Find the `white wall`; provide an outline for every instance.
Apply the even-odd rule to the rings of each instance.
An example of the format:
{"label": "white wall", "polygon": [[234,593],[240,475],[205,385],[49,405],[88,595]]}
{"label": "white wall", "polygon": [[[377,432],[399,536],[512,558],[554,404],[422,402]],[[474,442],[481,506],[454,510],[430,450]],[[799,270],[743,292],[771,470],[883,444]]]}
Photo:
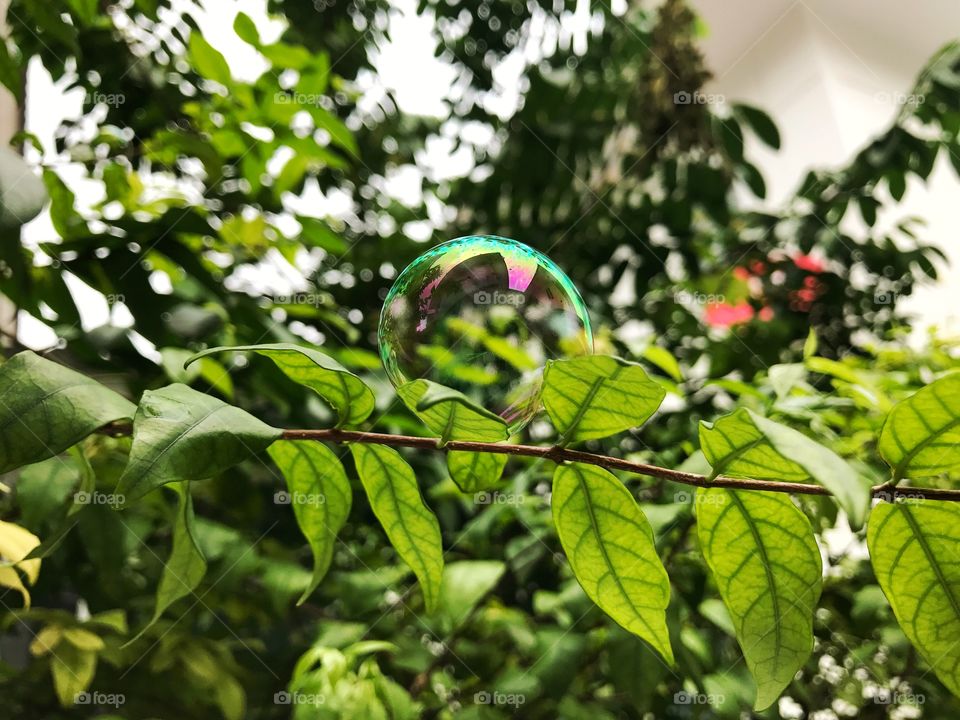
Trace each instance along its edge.
{"label": "white wall", "polygon": [[[781,128],[782,148],[777,154],[753,142],[747,147],[768,179],[768,206],[775,207],[793,192],[809,168],[841,167],[876,134],[889,127],[924,64],[943,44],[960,34],[960,2],[944,0],[904,3],[893,0],[808,0],[764,0],[763,4],[746,0],[693,0],[711,32],[701,43],[708,65],[715,75],[708,92],[723,94],[727,102],[742,101],[759,106],[770,113]],[[918,317],[917,340],[932,325],[952,335],[960,333],[960,247],[955,237],[960,227],[960,183],[947,158],[940,158],[928,185],[912,182],[902,203],[879,217],[881,228],[914,214],[928,220],[924,239],[943,249],[952,261],[937,283],[920,288],[902,307]]]}

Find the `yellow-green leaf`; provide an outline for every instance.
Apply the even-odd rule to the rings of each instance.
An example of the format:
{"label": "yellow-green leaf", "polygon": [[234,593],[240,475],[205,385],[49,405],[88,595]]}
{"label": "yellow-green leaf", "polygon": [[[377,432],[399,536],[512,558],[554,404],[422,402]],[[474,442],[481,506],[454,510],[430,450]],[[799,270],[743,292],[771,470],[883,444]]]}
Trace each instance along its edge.
{"label": "yellow-green leaf", "polygon": [[413,470],[403,459],[397,451],[387,446],[356,444],[350,446],[358,473],[374,513],[383,527],[389,540],[400,556],[414,572],[420,582],[427,611],[432,613],[439,599],[443,568],[443,555],[439,523],[436,517],[423,501]]}
{"label": "yellow-green leaf", "polygon": [[29,648],[31,654],[38,657],[46,654],[54,650],[63,637],[63,630],[62,626],[55,624],[50,624],[43,627],[35,636],[31,642]]}
{"label": "yellow-green leaf", "polygon": [[542,396],[545,407],[564,444],[610,436],[642,424],[658,409],[666,393],[659,384],[650,379],[641,366],[616,357],[597,355],[548,362],[545,374]]}
{"label": "yellow-green leaf", "polygon": [[397,389],[397,393],[405,403],[425,424],[434,433],[444,442],[451,440],[470,440],[480,442],[494,442],[507,439],[508,434],[507,426],[502,418],[478,405],[460,392],[428,380],[420,379],[403,384]]}
{"label": "yellow-green leaf", "polygon": [[57,649],[56,654],[51,654],[50,667],[58,700],[63,707],[71,707],[81,698],[77,696],[88,688],[96,672],[97,658],[96,651],[82,650],[71,645],[63,643]]}
{"label": "yellow-green leaf", "polygon": [[229,66],[223,55],[209,44],[200,32],[191,32],[189,40],[189,56],[198,73],[204,77],[215,81],[228,87],[231,83],[231,75]]}
{"label": "yellow-green leaf", "polygon": [[283,500],[291,505],[299,527],[310,545],[315,560],[311,582],[300,598],[298,604],[302,604],[316,588],[329,568],[339,532],[347,520],[352,502],[351,486],[343,467],[336,454],[321,443],[282,441],[272,444],[268,452],[284,476],[288,491]]}
{"label": "yellow-green leaf", "polygon": [[599,607],[624,628],[645,640],[672,665],[673,657],[666,621],[666,611],[670,595],[669,578],[658,556],[651,527],[639,506],[625,486],[610,472],[590,465],[571,464],[557,466],[554,477],[552,495],[553,515],[559,538],[576,577],[585,592]]}
{"label": "yellow-green leaf", "polygon": [[926,478],[943,474],[960,472],[960,373],[953,373],[937,380],[894,406],[883,425],[878,445],[880,454],[892,468],[894,479],[911,478]]}
{"label": "yellow-green leaf", "polygon": [[251,351],[269,358],[292,380],[311,389],[327,401],[339,414],[338,427],[353,426],[361,423],[369,417],[375,406],[375,399],[371,390],[359,377],[352,373],[331,357],[314,349],[292,344],[279,343],[271,344],[211,348],[193,356],[186,365],[211,354],[225,352]]}
{"label": "yellow-green leaf", "polygon": [[722,417],[712,424],[700,422],[700,439],[703,452],[713,468],[713,476],[724,474],[757,479],[797,482],[815,481],[828,489],[848,515],[852,526],[858,528],[863,524],[869,505],[871,493],[869,483],[859,477],[854,469],[834,452],[798,431],[741,408],[733,413]]}
{"label": "yellow-green leaf", "polygon": [[948,689],[956,696],[960,696],[960,560],[960,506],[949,502],[923,501],[893,504],[883,503],[873,509],[867,528],[867,543],[876,577],[903,631]]}
{"label": "yellow-green leaf", "polygon": [[464,493],[473,493],[494,488],[500,479],[508,457],[504,454],[475,452],[467,451],[449,451],[447,457],[447,466],[452,479]]}
{"label": "yellow-green leaf", "polygon": [[103,639],[94,633],[79,627],[64,628],[62,632],[63,639],[69,642],[76,647],[82,650],[97,651],[104,649],[105,645]]}
{"label": "yellow-green leaf", "polygon": [[132,444],[129,461],[118,483],[117,492],[121,506],[139,498],[163,484],[185,480],[198,480],[211,477],[264,449],[281,436],[281,431],[266,424],[242,410],[179,383],[153,391],[145,391],[134,420]]}
{"label": "yellow-green leaf", "polygon": [[0,473],[59,454],[100,427],[114,421],[133,417],[136,407],[112,390],[83,375],[28,351],[24,351],[12,357],[0,367]]}
{"label": "yellow-green leaf", "polygon": [[32,586],[39,576],[41,565],[40,559],[24,560],[34,548],[40,544],[39,538],[27,530],[15,524],[0,520],[0,560],[8,564],[0,567],[0,586],[10,588],[19,592],[22,596],[25,608],[30,609],[30,596],[23,579]]}
{"label": "yellow-green leaf", "polygon": [[716,488],[702,488],[697,491],[696,511],[700,545],[734,625],[738,641],[757,686],[755,710],[764,710],[777,699],[809,657],[813,647],[813,615],[821,591],[822,573],[821,557],[810,522],[787,495]]}

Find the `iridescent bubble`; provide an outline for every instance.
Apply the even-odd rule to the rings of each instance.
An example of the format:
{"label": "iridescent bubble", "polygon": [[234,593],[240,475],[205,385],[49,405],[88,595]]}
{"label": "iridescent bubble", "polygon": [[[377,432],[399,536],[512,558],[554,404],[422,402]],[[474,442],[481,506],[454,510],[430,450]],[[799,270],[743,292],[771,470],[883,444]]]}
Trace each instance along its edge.
{"label": "iridescent bubble", "polygon": [[379,324],[379,352],[388,375],[395,387],[414,379],[425,378],[460,390],[488,409],[502,416],[513,432],[522,429],[539,409],[542,372],[547,360],[592,353],[593,341],[589,318],[583,300],[568,276],[547,256],[515,240],[493,236],[467,236],[438,245],[414,260],[398,277],[385,300]]}

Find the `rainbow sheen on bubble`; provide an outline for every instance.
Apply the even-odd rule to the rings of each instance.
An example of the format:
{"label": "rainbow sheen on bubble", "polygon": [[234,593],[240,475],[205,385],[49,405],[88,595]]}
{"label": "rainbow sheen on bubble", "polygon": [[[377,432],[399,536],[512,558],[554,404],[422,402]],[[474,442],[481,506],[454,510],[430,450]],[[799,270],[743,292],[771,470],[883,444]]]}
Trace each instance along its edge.
{"label": "rainbow sheen on bubble", "polygon": [[546,361],[591,353],[593,346],[591,326],[584,302],[568,276],[548,257],[521,242],[496,236],[467,236],[438,245],[414,260],[398,277],[385,300],[379,324],[379,352],[388,376],[395,386],[422,377],[457,389],[505,419],[513,433],[525,426],[539,409],[543,368]]}

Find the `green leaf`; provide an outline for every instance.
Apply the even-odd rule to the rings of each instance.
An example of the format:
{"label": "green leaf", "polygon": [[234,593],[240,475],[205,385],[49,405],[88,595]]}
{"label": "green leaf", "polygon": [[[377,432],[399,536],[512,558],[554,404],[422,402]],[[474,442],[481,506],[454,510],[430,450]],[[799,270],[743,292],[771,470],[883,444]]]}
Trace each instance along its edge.
{"label": "green leaf", "polygon": [[190,594],[200,583],[206,573],[207,564],[197,541],[194,524],[195,520],[189,482],[180,482],[169,486],[178,494],[178,506],[173,528],[173,540],[171,553],[164,566],[163,572],[157,589],[155,610],[150,621],[130,643],[139,637],[162,616],[163,612],[178,600]]}
{"label": "green leaf", "polygon": [[350,446],[360,478],[374,513],[383,527],[389,540],[399,555],[414,572],[420,583],[428,613],[432,613],[439,601],[443,569],[443,555],[439,523],[436,517],[423,501],[413,470],[403,459],[397,451],[387,446],[355,444]]}
{"label": "green leaf", "polygon": [[64,707],[73,707],[78,695],[86,691],[93,679],[96,672],[97,655],[95,651],[83,650],[71,644],[60,643],[51,655],[50,666],[55,691],[60,704]]}
{"label": "green leaf", "polygon": [[442,443],[452,440],[468,440],[480,442],[494,442],[504,440],[509,436],[507,426],[502,418],[478,405],[460,392],[428,380],[419,379],[403,384],[397,389],[397,393],[405,403],[425,424],[431,431],[440,437]]}
{"label": "green leaf", "polygon": [[867,531],[867,542],[872,564],[879,584],[887,598],[903,631],[941,680],[954,695],[960,695],[960,603],[960,506],[947,502],[923,501],[892,504],[882,503],[872,510]]}
{"label": "green leaf", "polygon": [[662,370],[672,379],[677,382],[682,382],[683,378],[681,369],[679,364],[675,357],[667,350],[659,346],[652,345],[646,348],[643,352],[643,358],[652,363]]}
{"label": "green leaf", "polygon": [[811,327],[808,332],[808,335],[804,343],[803,350],[803,357],[805,361],[815,356],[818,348],[818,339],[815,328]]}
{"label": "green leaf", "polygon": [[16,500],[21,512],[21,524],[38,533],[49,518],[54,517],[57,510],[63,506],[69,495],[75,491],[80,480],[80,471],[71,460],[59,456],[23,468],[16,485]]}
{"label": "green leaf", "polygon": [[437,613],[440,624],[440,633],[446,635],[461,625],[487,593],[491,592],[500,580],[507,567],[503,562],[488,560],[467,560],[449,564],[444,569],[440,596]]}
{"label": "green leaf", "polygon": [[237,14],[233,27],[234,30],[241,39],[247,43],[255,47],[259,47],[260,43],[259,31],[251,17],[245,13],[241,12]]}
{"label": "green leaf", "polygon": [[28,351],[24,351],[12,357],[0,367],[0,474],[59,454],[100,427],[117,420],[133,417],[135,406],[112,390],[83,375]]}
{"label": "green leaf", "polygon": [[700,422],[700,439],[703,452],[713,468],[713,476],[724,474],[757,479],[797,482],[815,481],[829,490],[847,514],[853,527],[858,529],[863,523],[870,503],[871,489],[843,459],[824,446],[795,430],[758,415],[747,409],[739,409],[733,413],[722,417],[712,424]]}
{"label": "green leaf", "polygon": [[748,105],[738,104],[734,106],[734,114],[748,125],[765,144],[774,149],[779,149],[781,142],[779,132],[773,120],[765,112]]}
{"label": "green leaf", "polygon": [[924,478],[960,471],[960,373],[954,373],[939,379],[894,406],[886,419],[879,438],[878,448],[881,455],[892,468],[894,481],[907,477]]}
{"label": "green leaf", "polygon": [[[0,229],[18,228],[31,220],[39,214],[48,200],[46,188],[42,180],[17,153],[7,147],[0,147]],[[5,43],[0,37],[0,47]]]}
{"label": "green leaf", "polygon": [[210,358],[202,358],[197,365],[186,369],[184,365],[194,354],[188,350],[174,347],[165,347],[158,350],[161,356],[161,366],[170,381],[189,385],[197,379],[201,378],[227,398],[233,397],[233,383],[227,370],[218,362]]}
{"label": "green leaf", "polygon": [[281,431],[266,424],[242,410],[179,383],[144,393],[133,423],[133,440],[128,463],[119,481],[116,491],[122,505],[137,499],[161,485],[182,480],[198,480],[212,477],[263,450],[281,436]]}
{"label": "green leaf", "polygon": [[316,442],[277,441],[267,450],[286,480],[288,493],[283,499],[291,504],[299,527],[310,545],[314,559],[312,580],[297,604],[302,604],[316,588],[328,570],[331,563],[338,534],[348,518],[352,502],[351,486],[340,460],[328,447]]}
{"label": "green leaf", "polygon": [[821,557],[810,522],[787,495],[716,488],[702,488],[697,491],[696,513],[701,548],[734,624],[738,641],[757,686],[755,710],[762,711],[774,703],[809,657],[813,647],[812,623],[816,604],[820,596],[822,573]]}
{"label": "green leaf", "polygon": [[560,444],[568,444],[579,441],[606,437],[640,425],[655,412],[663,400],[665,392],[661,386],[650,379],[640,365],[616,357],[596,355],[548,362],[545,374],[542,397],[547,412],[561,436]]}
{"label": "green leaf", "polygon": [[610,472],[590,465],[569,464],[558,466],[554,475],[552,495],[553,515],[559,538],[577,579],[587,595],[605,612],[624,628],[645,640],[672,665],[674,660],[666,623],[666,611],[670,595],[669,578],[658,556],[650,524],[627,488]]}
{"label": "green leaf", "polygon": [[190,34],[189,43],[189,55],[193,65],[199,74],[226,87],[231,85],[232,79],[229,66],[223,55],[209,44],[199,31],[195,31]]}
{"label": "green leaf", "polygon": [[102,638],[94,633],[79,627],[72,627],[63,629],[63,639],[69,642],[81,650],[87,650],[98,651],[105,648],[105,644]]}
{"label": "green leaf", "polygon": [[19,53],[11,53],[6,40],[0,38],[0,84],[6,87],[17,100],[22,100],[23,90],[23,71],[21,66]]}
{"label": "green leaf", "polygon": [[339,413],[338,427],[357,425],[366,420],[375,408],[375,399],[371,390],[356,376],[331,357],[314,349],[292,344],[269,344],[210,348],[193,356],[186,365],[211,354],[229,351],[251,351],[269,358],[292,380],[313,390],[327,401]]}
{"label": "green leaf", "polygon": [[493,488],[500,480],[507,458],[506,454],[462,451],[449,451],[447,455],[447,467],[453,480],[463,493],[474,493]]}

